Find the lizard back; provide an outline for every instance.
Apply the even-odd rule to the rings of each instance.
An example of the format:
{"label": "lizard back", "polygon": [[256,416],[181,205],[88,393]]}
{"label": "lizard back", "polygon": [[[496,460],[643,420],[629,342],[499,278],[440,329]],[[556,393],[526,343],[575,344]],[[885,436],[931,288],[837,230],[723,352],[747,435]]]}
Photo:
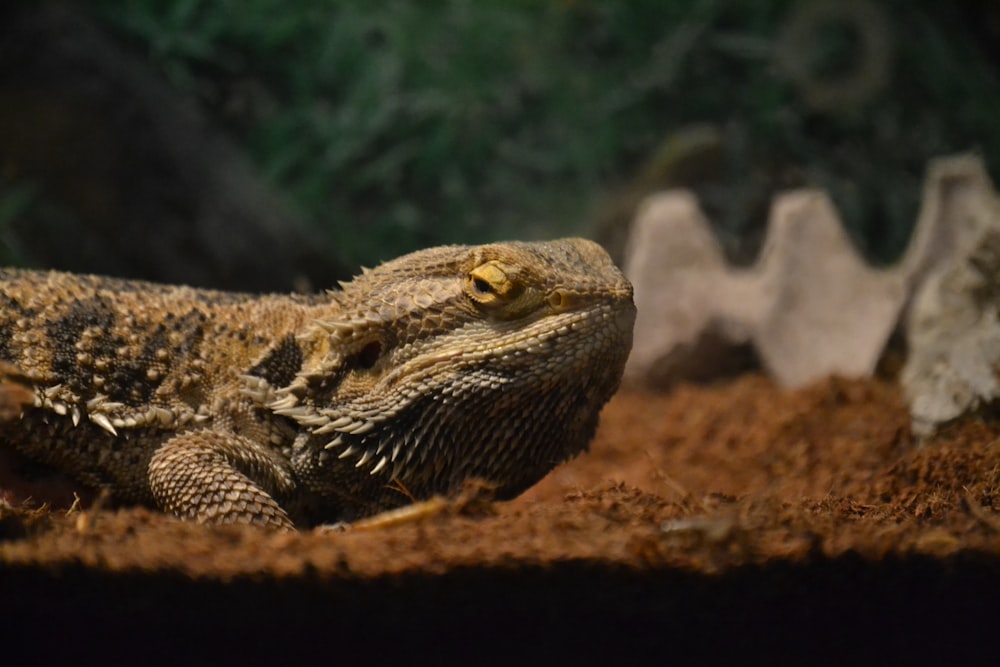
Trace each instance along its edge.
{"label": "lizard back", "polygon": [[29,457],[68,471],[91,486],[110,486],[122,500],[149,502],[146,468],[154,449],[174,433],[225,418],[232,402],[239,400],[239,374],[258,374],[280,384],[289,382],[300,367],[303,351],[294,338],[314,316],[330,314],[330,301],[318,296],[250,295],[87,275],[0,268],[0,359],[13,363],[34,387],[34,406],[18,422],[0,426],[2,438]]}

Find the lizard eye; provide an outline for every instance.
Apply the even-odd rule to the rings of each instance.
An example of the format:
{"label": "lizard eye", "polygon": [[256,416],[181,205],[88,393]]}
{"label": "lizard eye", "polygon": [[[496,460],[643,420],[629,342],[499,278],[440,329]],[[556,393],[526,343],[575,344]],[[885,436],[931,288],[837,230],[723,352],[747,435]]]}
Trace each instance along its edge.
{"label": "lizard eye", "polygon": [[493,294],[493,290],[490,284],[486,280],[476,277],[472,277],[472,284],[474,291],[481,295]]}
{"label": "lizard eye", "polygon": [[478,266],[470,271],[467,277],[466,292],[477,303],[488,305],[498,304],[508,302],[517,297],[521,290],[520,285],[511,278],[512,268],[497,261],[493,260]]}

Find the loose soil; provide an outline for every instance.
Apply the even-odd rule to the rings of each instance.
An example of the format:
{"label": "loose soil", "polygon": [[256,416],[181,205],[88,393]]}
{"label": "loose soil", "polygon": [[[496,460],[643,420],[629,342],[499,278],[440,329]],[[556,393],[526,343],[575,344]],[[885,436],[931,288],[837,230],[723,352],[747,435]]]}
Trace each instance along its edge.
{"label": "loose soil", "polygon": [[485,503],[474,493],[403,521],[287,534],[237,527],[207,527],[184,523],[142,508],[73,510],[0,503],[0,654],[41,662],[60,659],[171,663],[182,659],[213,664],[276,662],[487,664],[620,664],[632,662],[776,661],[815,664],[947,661],[956,665],[988,660],[995,638],[1000,570],[1000,425],[971,420],[952,426],[928,443],[914,442],[898,387],[891,382],[831,380],[794,392],[780,390],[763,377],[750,375],[711,387],[681,386],[664,395],[624,389],[607,407],[590,453],[560,467],[520,498],[506,503]]}

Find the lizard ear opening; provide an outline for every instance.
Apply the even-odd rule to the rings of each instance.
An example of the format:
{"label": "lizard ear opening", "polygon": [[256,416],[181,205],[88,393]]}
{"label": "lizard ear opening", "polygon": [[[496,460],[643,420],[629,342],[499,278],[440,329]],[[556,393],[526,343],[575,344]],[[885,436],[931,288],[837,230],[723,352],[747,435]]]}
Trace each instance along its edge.
{"label": "lizard ear opening", "polygon": [[364,369],[370,369],[376,364],[380,357],[382,352],[382,345],[380,341],[375,340],[368,343],[362,348],[358,354],[358,362],[360,367]]}

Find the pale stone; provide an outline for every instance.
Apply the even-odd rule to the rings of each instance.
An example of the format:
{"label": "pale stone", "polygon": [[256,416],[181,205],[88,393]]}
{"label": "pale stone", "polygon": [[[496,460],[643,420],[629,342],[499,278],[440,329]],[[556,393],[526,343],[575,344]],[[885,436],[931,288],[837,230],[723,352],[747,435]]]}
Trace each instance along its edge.
{"label": "pale stone", "polygon": [[768,310],[753,329],[753,340],[768,371],[784,386],[801,386],[830,375],[854,377],[871,375],[896,324],[905,297],[904,282],[899,272],[872,269],[857,252],[848,237],[828,197],[820,192],[806,190],[779,196],[774,204],[766,243],[757,270],[765,276],[764,284],[769,292]]}
{"label": "pale stone", "polygon": [[638,312],[633,353],[626,370],[626,380],[663,386],[682,379],[711,377],[713,370],[728,367],[719,360],[740,355],[750,342],[767,370],[782,386],[797,387],[831,374],[852,377],[870,376],[917,287],[935,268],[953,260],[968,232],[985,224],[976,212],[996,200],[980,159],[964,156],[933,161],[929,169],[920,216],[907,252],[893,268],[873,269],[854,248],[826,194],[808,189],[784,194],[775,199],[769,222],[767,239],[755,266],[744,270],[729,267],[695,198],[685,191],[672,191],[649,198],[633,224],[624,270],[634,284]]}
{"label": "pale stone", "polygon": [[1000,398],[1000,320],[1000,202],[985,179],[978,181],[967,180],[961,187],[951,188],[952,194],[960,199],[951,217],[949,254],[931,267],[917,291],[908,317],[907,334],[909,354],[901,379],[910,409],[914,432],[920,436],[930,435],[941,424],[983,407]]}
{"label": "pale stone", "polygon": [[716,239],[693,194],[678,190],[651,197],[644,204],[630,236],[626,269],[630,274],[634,285],[637,310],[633,347],[626,370],[627,379],[631,381],[651,380],[666,384],[680,376],[698,375],[698,365],[715,366],[726,349],[747,341],[750,335],[743,324],[733,319],[728,327],[724,321],[729,319],[720,304],[731,302],[743,286],[732,279]]}

